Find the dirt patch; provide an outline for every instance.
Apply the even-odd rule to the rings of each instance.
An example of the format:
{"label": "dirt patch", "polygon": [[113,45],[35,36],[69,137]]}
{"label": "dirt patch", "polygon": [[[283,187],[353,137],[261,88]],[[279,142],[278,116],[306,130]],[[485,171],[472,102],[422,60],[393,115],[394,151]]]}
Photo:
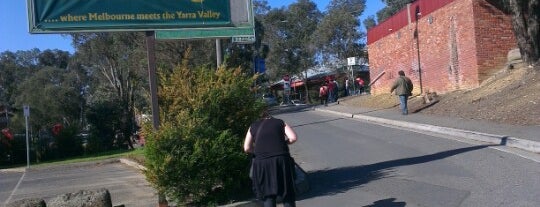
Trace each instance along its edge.
{"label": "dirt patch", "polygon": [[[517,125],[540,126],[540,71],[537,65],[536,69],[529,68],[503,69],[484,82],[477,88],[469,90],[460,90],[444,94],[434,95],[432,104],[425,103],[425,98],[418,96],[412,96],[409,102],[409,111],[412,113],[422,113],[443,116],[451,116],[469,119],[486,120],[498,123]],[[359,96],[341,101],[345,105],[358,106],[377,109],[394,108],[398,109],[399,103],[396,96],[389,93],[385,94]]]}

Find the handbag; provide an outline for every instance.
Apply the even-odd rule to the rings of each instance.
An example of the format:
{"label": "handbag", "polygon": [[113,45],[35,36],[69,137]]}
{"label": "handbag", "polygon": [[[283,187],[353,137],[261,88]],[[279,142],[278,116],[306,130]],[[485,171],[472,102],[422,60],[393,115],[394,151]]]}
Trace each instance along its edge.
{"label": "handbag", "polygon": [[292,157],[291,157],[294,167],[294,172],[293,176],[295,185],[295,191],[297,195],[299,195],[309,191],[310,186],[309,185],[307,174],[301,167],[301,166],[296,163]]}

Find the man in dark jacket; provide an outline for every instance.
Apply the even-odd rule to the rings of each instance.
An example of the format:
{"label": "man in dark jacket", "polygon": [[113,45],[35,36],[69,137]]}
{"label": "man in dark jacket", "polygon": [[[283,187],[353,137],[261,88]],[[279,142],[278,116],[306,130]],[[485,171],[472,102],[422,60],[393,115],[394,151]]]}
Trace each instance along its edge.
{"label": "man in dark jacket", "polygon": [[413,85],[412,81],[407,77],[405,75],[404,71],[400,70],[401,71],[398,71],[399,76],[394,82],[391,88],[390,93],[394,92],[395,89],[395,94],[399,96],[400,103],[400,107],[403,115],[407,115],[408,114],[408,110],[407,103],[408,97],[412,95]]}

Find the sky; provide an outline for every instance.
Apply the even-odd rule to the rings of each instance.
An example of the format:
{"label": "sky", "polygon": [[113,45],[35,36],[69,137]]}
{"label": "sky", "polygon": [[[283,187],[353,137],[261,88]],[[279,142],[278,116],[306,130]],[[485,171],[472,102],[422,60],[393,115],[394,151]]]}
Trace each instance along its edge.
{"label": "sky", "polygon": [[[26,0],[13,0],[8,3],[5,3],[0,6],[0,53],[6,51],[15,52],[19,50],[30,50],[34,48],[38,48],[42,51],[48,49],[57,49],[66,51],[73,53],[74,49],[71,45],[71,38],[57,34],[30,34],[28,31],[28,21],[26,5]],[[380,0],[368,0],[366,4],[366,9],[362,15],[361,20],[365,19],[368,15],[376,15],[374,14],[385,6]],[[277,8],[288,5],[296,1],[294,0],[267,0],[269,4],[272,8]],[[331,0],[313,0],[321,11],[324,11],[330,1]]]}

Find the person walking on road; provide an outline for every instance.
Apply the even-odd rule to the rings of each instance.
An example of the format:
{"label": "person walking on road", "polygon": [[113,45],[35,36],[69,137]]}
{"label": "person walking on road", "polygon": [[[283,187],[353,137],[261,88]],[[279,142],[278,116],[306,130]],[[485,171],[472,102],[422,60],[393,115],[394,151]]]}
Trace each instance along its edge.
{"label": "person walking on road", "polygon": [[294,144],[297,140],[297,136],[294,130],[286,123],[283,120],[271,117],[266,110],[262,115],[262,118],[252,123],[249,128],[246,135],[243,146],[246,153],[252,153],[254,156],[252,164],[252,177],[253,189],[256,197],[264,202],[264,207],[276,207],[276,197],[282,198],[284,207],[296,207],[295,203],[296,197],[295,193],[294,170],[294,161],[289,152],[288,144]]}
{"label": "person walking on road", "polygon": [[402,114],[403,115],[407,115],[408,113],[408,107],[407,105],[408,97],[412,95],[413,85],[412,80],[411,82],[410,78],[406,77],[404,71],[400,70],[398,73],[399,77],[395,80],[391,88],[390,93],[394,92],[395,89],[395,94],[399,96],[400,106]]}

